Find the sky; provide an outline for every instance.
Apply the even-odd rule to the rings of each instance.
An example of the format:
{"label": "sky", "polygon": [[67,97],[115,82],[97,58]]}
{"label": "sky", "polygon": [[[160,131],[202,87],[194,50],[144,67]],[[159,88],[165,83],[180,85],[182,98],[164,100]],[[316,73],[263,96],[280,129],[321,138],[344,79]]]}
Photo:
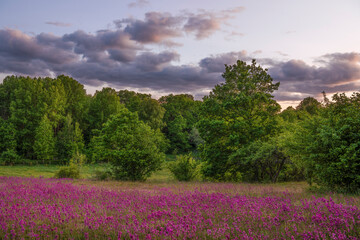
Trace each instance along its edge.
{"label": "sky", "polygon": [[208,94],[215,85],[225,81],[221,76],[225,69],[224,64],[235,64],[238,59],[249,62],[254,58],[271,75],[275,82],[280,82],[279,90],[274,93],[275,98],[284,108],[290,105],[296,106],[303,98],[311,96],[321,100],[323,90],[330,96],[337,92],[349,93],[360,90],[360,0],[354,0],[214,0],[184,0],[180,1],[168,0],[61,0],[0,0],[0,82],[6,75],[46,76],[55,77],[62,74],[69,75],[84,85],[88,93],[92,94],[103,87],[111,87],[118,90],[125,89],[152,94],[154,98],[169,94],[189,93],[199,99]]}

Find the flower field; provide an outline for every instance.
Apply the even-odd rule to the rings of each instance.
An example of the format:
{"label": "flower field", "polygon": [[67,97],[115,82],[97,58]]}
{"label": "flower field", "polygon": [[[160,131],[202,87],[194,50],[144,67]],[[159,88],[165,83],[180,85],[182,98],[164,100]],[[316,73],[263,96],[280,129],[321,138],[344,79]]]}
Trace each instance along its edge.
{"label": "flower field", "polygon": [[165,184],[120,183],[98,184],[83,180],[78,181],[36,178],[0,177],[0,239],[197,239],[360,239],[360,198],[338,195],[314,196],[295,190],[287,191],[269,186],[261,185],[201,183],[185,184],[181,183]]}

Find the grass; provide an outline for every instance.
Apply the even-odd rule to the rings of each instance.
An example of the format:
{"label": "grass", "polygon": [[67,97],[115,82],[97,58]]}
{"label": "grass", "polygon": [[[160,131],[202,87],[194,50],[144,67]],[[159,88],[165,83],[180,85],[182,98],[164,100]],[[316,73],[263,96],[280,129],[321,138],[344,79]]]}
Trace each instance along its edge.
{"label": "grass", "polygon": [[[20,165],[16,165],[14,166],[0,166],[0,176],[5,176],[28,177],[37,177],[52,178],[59,169],[62,166],[56,165],[38,165],[30,166]],[[84,165],[81,169],[81,174],[83,178],[91,178],[96,170],[101,170],[106,168],[106,165],[94,164],[92,165]]]}
{"label": "grass", "polygon": [[[23,165],[17,165],[13,166],[0,166],[0,176],[4,176],[27,177],[37,177],[52,178],[61,166],[57,165],[35,165],[31,166]],[[81,169],[81,178],[86,179],[90,179],[94,177],[96,171],[103,171],[111,167],[107,164],[90,164],[84,165]],[[148,181],[157,183],[162,182],[173,182],[174,180],[170,172],[165,163],[162,169],[152,174]]]}

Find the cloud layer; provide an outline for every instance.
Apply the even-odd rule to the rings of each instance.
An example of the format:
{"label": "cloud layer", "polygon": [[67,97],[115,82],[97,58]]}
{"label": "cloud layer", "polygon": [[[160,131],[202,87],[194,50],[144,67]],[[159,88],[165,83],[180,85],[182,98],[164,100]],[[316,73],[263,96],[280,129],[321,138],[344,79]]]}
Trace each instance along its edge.
{"label": "cloud layer", "polygon": [[[244,51],[231,52],[209,56],[199,60],[198,65],[175,65],[181,56],[178,52],[171,50],[156,52],[149,50],[149,44],[166,44],[170,46],[177,44],[174,39],[189,34],[198,40],[204,39],[221,30],[221,25],[226,24],[227,20],[243,10],[242,8],[217,12],[200,11],[196,13],[186,13],[181,16],[175,16],[168,13],[148,12],[143,20],[129,18],[116,21],[117,28],[113,30],[102,30],[92,34],[82,31],[78,31],[60,36],[43,33],[34,36],[26,34],[18,30],[8,29],[0,29],[0,73],[19,74],[37,76],[44,76],[64,74],[70,75],[84,84],[95,86],[100,86],[105,83],[113,87],[122,88],[130,87],[140,89],[146,89],[166,94],[171,92],[175,93],[186,92],[200,97],[217,84],[223,81],[221,74],[224,70],[224,64],[234,64],[238,59],[249,61],[255,56]],[[275,82],[281,81],[280,90],[275,94],[277,99],[285,101],[300,100],[308,96],[313,96],[324,91],[328,93],[359,90],[360,72],[360,53],[353,52],[349,53],[331,53],[318,57],[312,66],[301,60],[293,59],[286,61],[278,61],[263,58],[257,59],[260,64],[266,66]],[[138,4],[143,4],[147,1],[137,1]]]}

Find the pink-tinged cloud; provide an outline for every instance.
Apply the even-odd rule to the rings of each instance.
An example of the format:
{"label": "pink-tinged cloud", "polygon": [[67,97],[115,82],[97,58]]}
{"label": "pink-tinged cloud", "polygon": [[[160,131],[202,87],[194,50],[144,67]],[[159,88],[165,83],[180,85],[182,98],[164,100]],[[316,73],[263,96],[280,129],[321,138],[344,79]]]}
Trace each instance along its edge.
{"label": "pink-tinged cloud", "polygon": [[236,15],[244,10],[244,6],[231,9],[217,12],[213,12],[202,10],[198,14],[189,13],[186,22],[183,28],[185,32],[189,33],[193,33],[198,40],[202,39],[207,38],[215,33],[215,32],[220,30],[222,25],[225,25],[229,19],[234,18]]}
{"label": "pink-tinged cloud", "polygon": [[119,27],[125,24],[124,32],[129,34],[131,37],[131,39],[141,43],[160,43],[164,41],[168,41],[173,38],[178,37],[182,35],[180,28],[182,20],[182,17],[178,16],[173,16],[169,13],[151,12],[145,14],[145,20],[139,20],[130,18],[117,21],[115,22]]}

